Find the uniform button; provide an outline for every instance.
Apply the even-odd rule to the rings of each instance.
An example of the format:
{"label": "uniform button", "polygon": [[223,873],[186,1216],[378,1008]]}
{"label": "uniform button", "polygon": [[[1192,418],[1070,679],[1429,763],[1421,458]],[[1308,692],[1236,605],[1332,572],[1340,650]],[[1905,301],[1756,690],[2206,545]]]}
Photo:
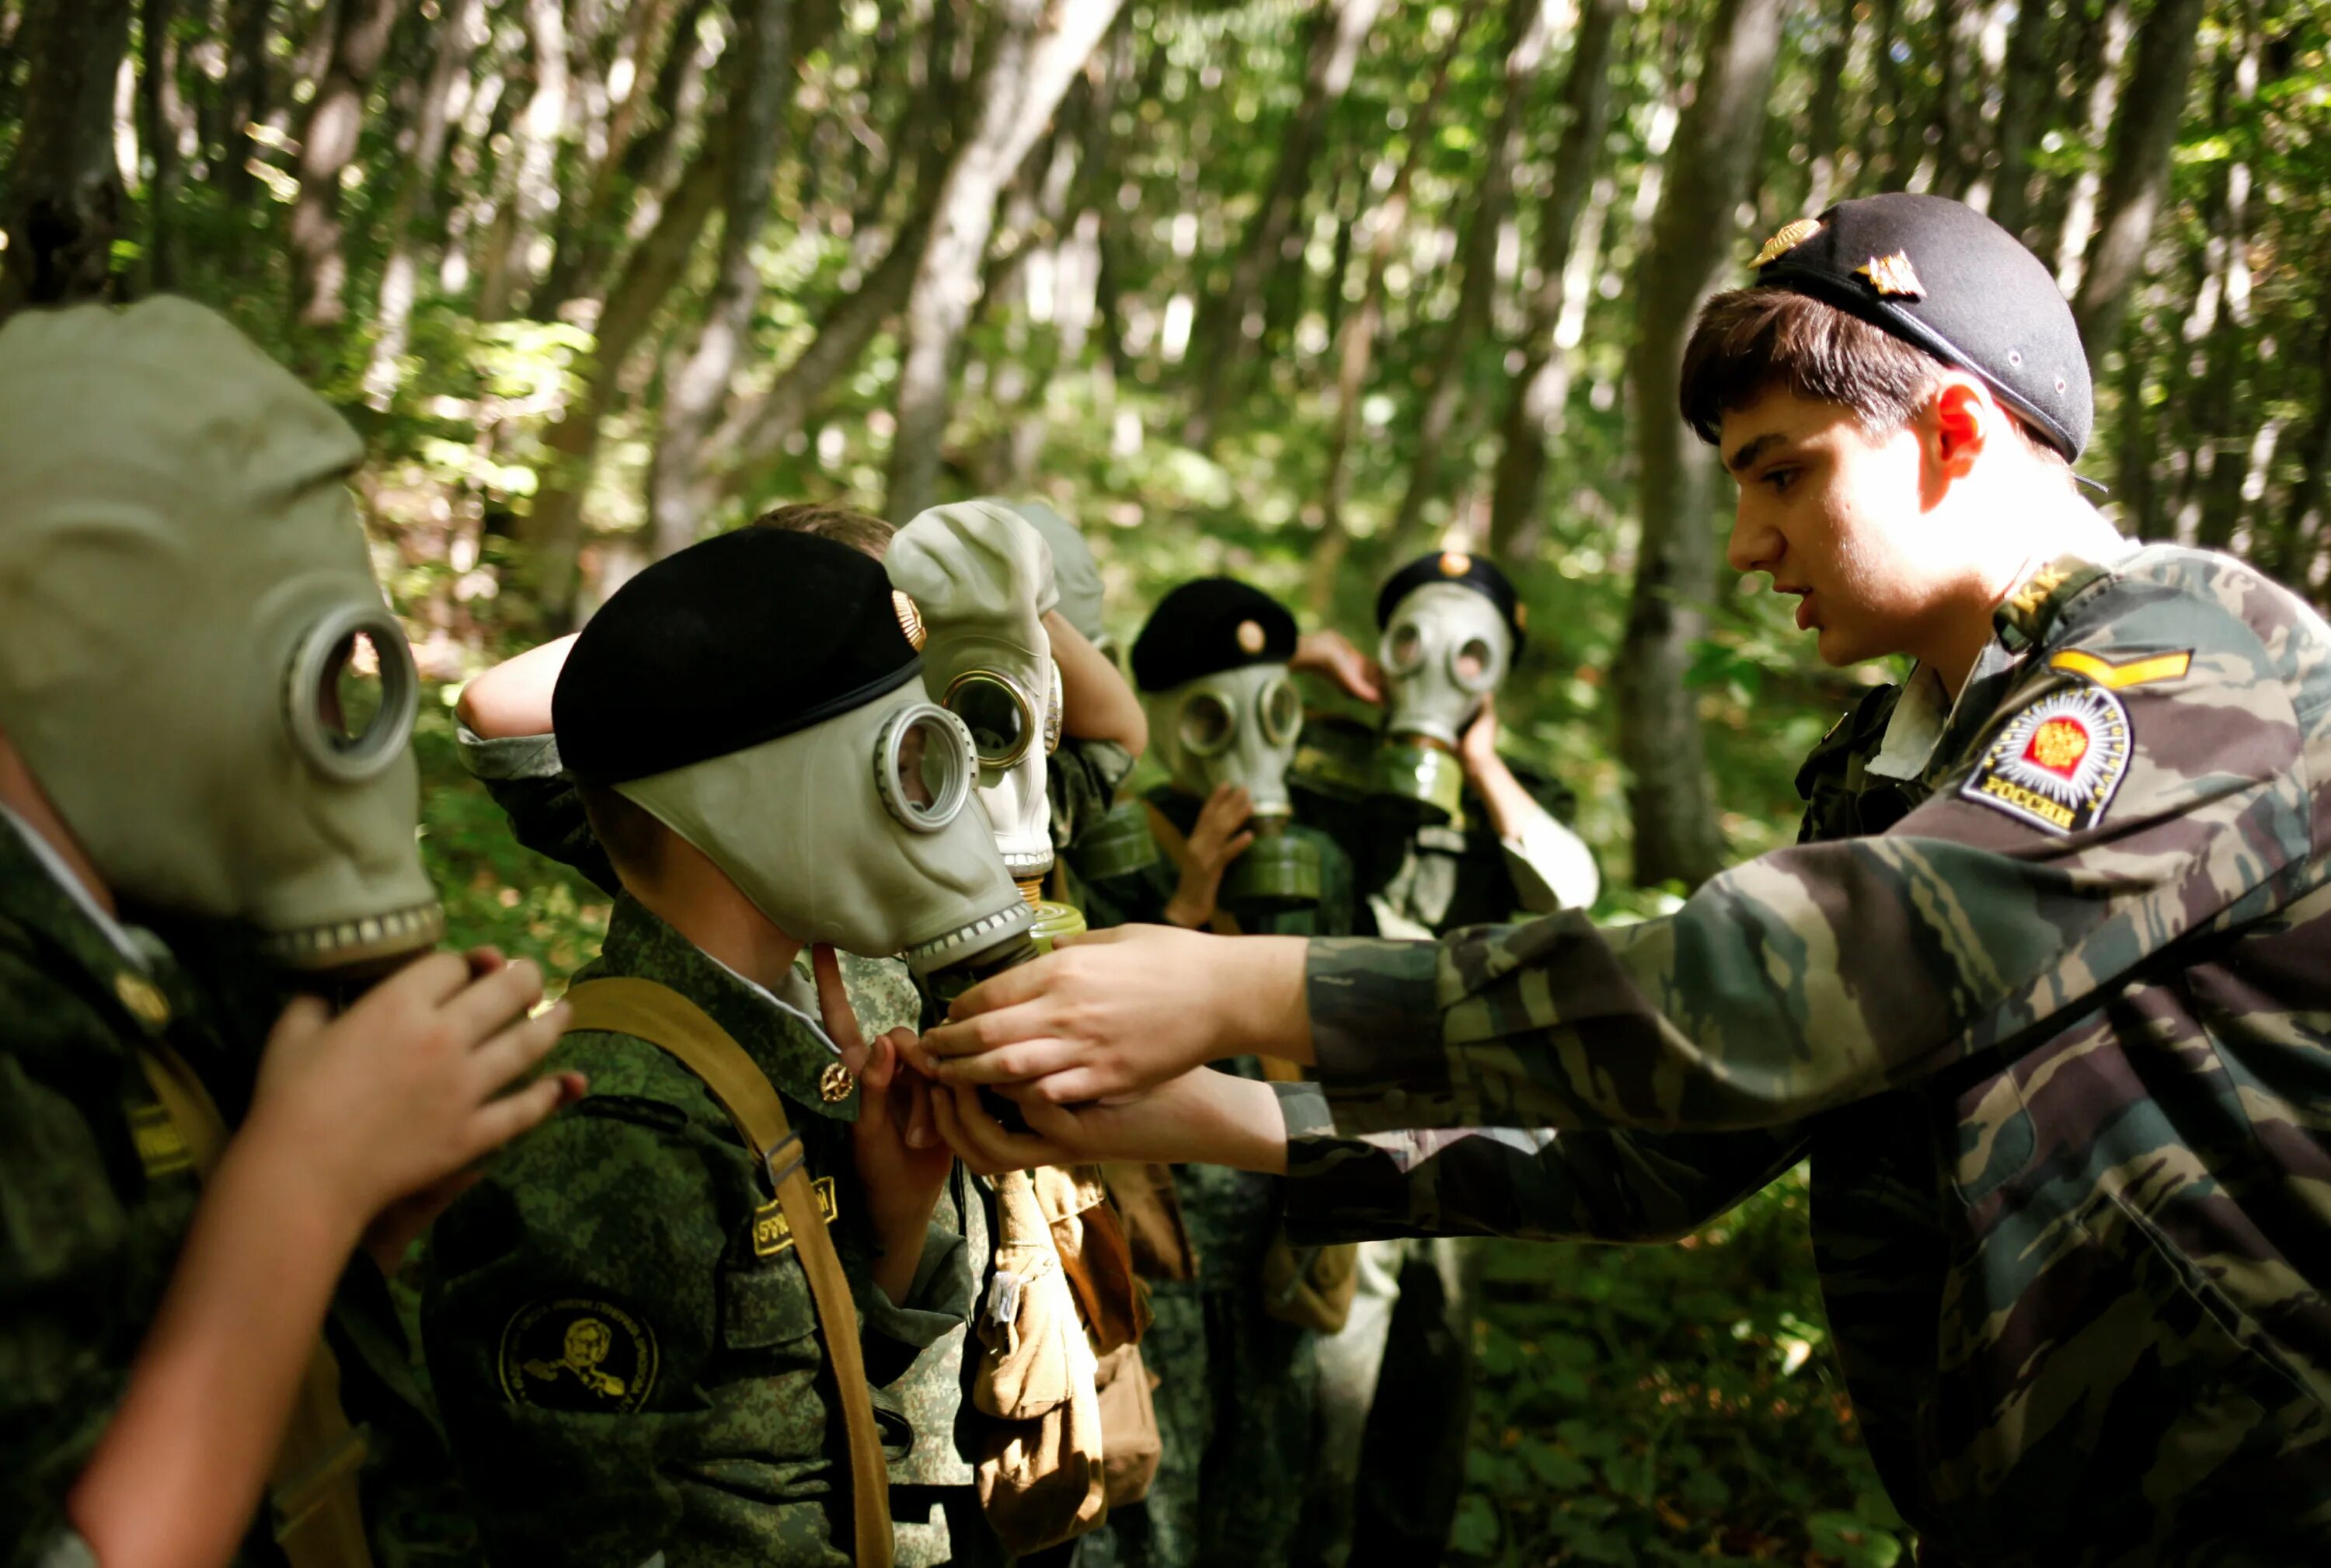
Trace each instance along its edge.
{"label": "uniform button", "polygon": [[170,1005],[160,991],[151,984],[136,974],[125,972],[116,976],[115,988],[118,998],[135,1017],[150,1027],[159,1028],[169,1022],[171,1015]]}

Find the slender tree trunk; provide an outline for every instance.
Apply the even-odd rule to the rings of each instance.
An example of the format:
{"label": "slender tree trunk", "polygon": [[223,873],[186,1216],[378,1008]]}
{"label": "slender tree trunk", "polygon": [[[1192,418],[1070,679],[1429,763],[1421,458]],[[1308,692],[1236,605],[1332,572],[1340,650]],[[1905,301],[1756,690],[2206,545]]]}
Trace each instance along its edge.
{"label": "slender tree trunk", "polygon": [[476,49],[483,0],[449,0],[439,18],[436,56],[414,111],[412,156],[386,222],[391,245],[380,285],[375,346],[364,381],[368,404],[378,410],[388,408],[402,376],[400,362],[408,344],[410,320],[417,292],[416,242],[434,215],[438,166],[444,155],[449,131],[449,109],[455,82],[468,71]]}
{"label": "slender tree trunk", "polygon": [[251,211],[256,182],[249,165],[262,154],[248,128],[264,119],[269,110],[267,44],[276,0],[229,0],[227,17],[227,71],[223,88],[224,139],[218,152],[218,189],[222,204],[230,213]]}
{"label": "slender tree trunk", "polygon": [[1807,109],[1806,180],[1797,209],[1805,215],[1825,210],[1838,186],[1845,81],[1862,0],[1841,0],[1834,15],[1827,21],[1827,39],[1815,68],[1816,73]]}
{"label": "slender tree trunk", "polygon": [[722,195],[726,182],[726,138],[709,137],[661,208],[656,224],[631,253],[599,313],[595,348],[581,394],[544,437],[551,456],[530,511],[519,520],[518,538],[528,548],[531,588],[547,626],[562,631],[571,623],[576,605],[582,515],[605,415],[614,407],[620,372],[684,270]]}
{"label": "slender tree trunk", "polygon": [[[2241,527],[2253,434],[2246,410],[2258,400],[2242,396],[2245,386],[2258,372],[2253,344],[2250,270],[2252,176],[2248,160],[2239,156],[2224,163],[2211,204],[2214,230],[2209,250],[2216,275],[2217,310],[2207,337],[2208,368],[2199,405],[2202,432],[2191,466],[2199,489],[2196,542],[2211,549],[2232,546]],[[2239,33],[2227,40],[2216,85],[2214,124],[2236,124],[2252,113],[2260,82],[2260,43],[2254,13],[2245,6],[2237,11]]]}
{"label": "slender tree trunk", "polygon": [[[1565,93],[1565,127],[1556,152],[1551,185],[1539,220],[1537,257],[1538,283],[1528,299],[1521,341],[1524,363],[1509,383],[1501,423],[1502,442],[1492,489],[1490,535],[1492,553],[1506,558],[1527,533],[1539,504],[1557,385],[1565,392],[1568,379],[1561,374],[1557,327],[1564,311],[1573,245],[1587,195],[1594,181],[1608,126],[1614,29],[1625,0],[1585,0],[1581,10]],[[1813,143],[1816,161],[1824,143]],[[1834,147],[1833,127],[1826,145]]]}
{"label": "slender tree trunk", "polygon": [[1488,331],[1495,282],[1498,234],[1510,209],[1513,168],[1522,153],[1524,115],[1548,44],[1548,12],[1541,0],[1510,0],[1507,21],[1503,100],[1487,141],[1487,161],[1461,247],[1459,299],[1426,375],[1428,390],[1419,421],[1408,482],[1392,529],[1392,556],[1396,560],[1421,546],[1426,506],[1439,492],[1444,454],[1466,386],[1461,370],[1466,354]]}
{"label": "slender tree trunk", "polygon": [[1281,136],[1280,157],[1262,204],[1242,235],[1225,287],[1201,309],[1190,348],[1198,364],[1199,384],[1183,434],[1185,442],[1203,450],[1209,446],[1247,340],[1247,325],[1269,274],[1280,263],[1304,196],[1328,114],[1348,88],[1362,47],[1382,7],[1383,0],[1323,0],[1312,18],[1303,96]]}
{"label": "slender tree trunk", "polygon": [[1038,0],[1010,0],[997,6],[999,38],[981,83],[979,121],[954,157],[940,185],[930,237],[925,245],[907,308],[907,330],[889,476],[888,514],[904,523],[935,500],[956,345],[971,313],[999,191],[1021,163],[1112,22],[1122,0],[1059,0],[1052,26],[1037,34]]}
{"label": "slender tree trunk", "polygon": [[52,304],[102,297],[111,290],[111,252],[123,200],[112,139],[114,89],[127,45],[131,0],[30,0],[17,32],[26,59],[41,65],[27,73],[22,124],[6,193],[5,273],[0,273],[0,318],[24,304]]}
{"label": "slender tree trunk", "polygon": [[762,287],[754,249],[771,205],[776,156],[790,100],[790,0],[753,0],[739,10],[726,135],[732,138],[724,195],[722,238],[710,305],[687,359],[665,387],[661,429],[651,468],[649,497],[653,553],[659,559],[694,541],[699,519],[684,505],[701,461],[704,438],[719,411],[732,373],[741,356]]}
{"label": "slender tree trunk", "polygon": [[1725,849],[1711,798],[1695,695],[1686,684],[1692,644],[1701,634],[1717,559],[1710,513],[1709,464],[1678,416],[1681,350],[1699,305],[1738,251],[1734,212],[1747,185],[1748,163],[1757,147],[1787,0],[1721,0],[1708,26],[1704,63],[1670,152],[1667,179],[1637,276],[1637,342],[1630,370],[1640,469],[1641,542],[1628,621],[1614,677],[1621,760],[1629,772],[1636,879],[1644,885],[1673,879],[1695,886],[1722,868]]}
{"label": "slender tree trunk", "polygon": [[482,276],[475,311],[481,320],[498,320],[509,315],[513,302],[530,290],[532,268],[528,258],[559,200],[556,176],[560,142],[568,119],[571,86],[563,0],[524,0],[533,76],[532,90],[518,127],[517,165],[510,196],[496,217],[497,231],[487,249],[494,262]]}
{"label": "slender tree trunk", "polygon": [[2098,359],[2115,341],[2131,288],[2141,274],[2155,214],[2168,185],[2171,153],[2184,109],[2203,5],[2203,0],[2158,0],[2139,29],[2134,70],[2115,119],[2109,159],[2102,187],[2097,240],[2089,251],[2072,309],[2091,359]]}
{"label": "slender tree trunk", "polygon": [[2011,233],[2022,238],[2028,213],[2031,174],[2030,152],[2039,132],[2041,112],[2052,90],[2055,66],[2049,54],[2051,6],[2035,3],[2020,5],[2009,36],[1994,145],[1995,156],[1987,209],[1990,216]]}
{"label": "slender tree trunk", "polygon": [[2273,564],[2279,578],[2320,603],[2326,601],[2322,566],[2331,542],[2331,531],[2324,518],[2326,476],[2331,476],[2331,275],[2318,280],[2312,412],[2307,428],[2298,443],[2299,464],[2283,503],[2278,557]]}
{"label": "slender tree trunk", "polygon": [[175,288],[177,279],[176,208],[179,190],[179,135],[186,115],[178,91],[178,52],[173,33],[176,0],[140,0],[140,62],[138,77],[139,138],[152,166],[146,190],[147,214],[146,274],[149,288],[159,290]]}
{"label": "slender tree trunk", "polygon": [[2060,102],[2069,142],[2084,150],[2084,165],[2071,179],[2052,181],[2041,188],[2035,227],[2042,235],[2053,235],[2048,256],[2060,289],[2068,297],[2077,290],[2083,256],[2092,233],[2104,144],[2109,135],[2131,26],[2130,0],[2078,0],[2079,32]]}
{"label": "slender tree trunk", "polygon": [[[1313,547],[1308,586],[1308,603],[1322,613],[1328,606],[1351,540],[1343,510],[1347,489],[1351,442],[1382,327],[1387,273],[1406,233],[1414,176],[1436,138],[1439,112],[1453,62],[1471,31],[1481,5],[1476,0],[1461,14],[1436,62],[1425,99],[1412,113],[1405,152],[1382,198],[1368,215],[1367,269],[1356,310],[1339,321],[1334,343],[1337,369],[1334,422],[1331,425],[1321,495],[1321,535]],[[1340,267],[1330,285],[1339,299],[1343,285]]]}
{"label": "slender tree trunk", "polygon": [[346,317],[347,261],[339,208],[340,176],[356,154],[362,128],[365,99],[385,53],[403,0],[343,0],[337,33],[301,132],[299,189],[290,222],[291,299],[294,327],[309,333],[337,327]]}

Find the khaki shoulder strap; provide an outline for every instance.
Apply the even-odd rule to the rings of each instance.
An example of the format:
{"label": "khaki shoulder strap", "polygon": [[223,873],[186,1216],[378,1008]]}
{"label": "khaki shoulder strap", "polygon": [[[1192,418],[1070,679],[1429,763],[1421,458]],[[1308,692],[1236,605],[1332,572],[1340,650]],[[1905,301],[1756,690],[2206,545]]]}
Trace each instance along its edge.
{"label": "khaki shoulder strap", "polygon": [[[1145,803],[1152,835],[1177,868],[1186,865],[1189,858],[1186,838],[1154,803]],[[1209,922],[1209,928],[1217,934],[1233,936],[1242,934],[1234,917],[1218,906]]]}
{"label": "khaki shoulder strap", "polygon": [[742,1138],[763,1160],[805,1273],[833,1367],[845,1424],[854,1504],[854,1562],[863,1568],[889,1568],[894,1554],[888,1478],[862,1358],[855,1304],[804,1164],[804,1151],[787,1119],[780,1095],[739,1044],[694,1003],[668,986],[634,977],[613,977],[577,984],[565,994],[571,1012],[566,1031],[592,1031],[627,1034],[663,1050],[698,1077],[721,1103]]}
{"label": "khaki shoulder strap", "polygon": [[[365,1439],[347,1421],[340,1403],[338,1365],[320,1335],[298,1388],[269,1482],[275,1535],[291,1568],[369,1568],[372,1562],[358,1490],[359,1473],[366,1453]],[[196,1172],[207,1179],[224,1149],[230,1133],[214,1101],[189,1065],[164,1042],[152,1041],[139,1047],[138,1060],[151,1088],[186,1144]]]}

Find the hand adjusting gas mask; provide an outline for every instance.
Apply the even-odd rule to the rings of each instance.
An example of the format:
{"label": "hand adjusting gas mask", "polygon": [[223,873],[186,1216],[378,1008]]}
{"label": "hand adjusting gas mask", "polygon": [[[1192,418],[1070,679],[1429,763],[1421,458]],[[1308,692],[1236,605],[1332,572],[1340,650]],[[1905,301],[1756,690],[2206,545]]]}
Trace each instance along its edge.
{"label": "hand adjusting gas mask", "polygon": [[1449,551],[1422,558],[1394,575],[1378,597],[1379,657],[1388,688],[1384,744],[1376,755],[1375,793],[1379,805],[1421,823],[1453,821],[1458,816],[1466,777],[1456,750],[1462,735],[1505,679],[1522,641],[1523,610],[1506,578],[1487,560]]}
{"label": "hand adjusting gas mask", "polygon": [[959,718],[926,698],[903,605],[877,563],[849,546],[804,534],[748,528],[701,542],[648,567],[611,598],[579,636],[554,693],[554,721],[563,759],[580,782],[613,787],[703,852],[786,936],[868,956],[901,955],[918,976],[1023,944],[1032,916],[1007,875],[975,793],[979,769],[972,736]]}
{"label": "hand adjusting gas mask", "polygon": [[1202,801],[1224,784],[1244,789],[1251,798],[1255,841],[1226,870],[1219,896],[1227,908],[1270,914],[1306,907],[1320,897],[1320,867],[1315,845],[1284,834],[1293,811],[1285,778],[1302,728],[1302,702],[1287,667],[1297,640],[1293,618],[1283,607],[1258,591],[1227,577],[1185,583],[1163,597],[1133,648],[1132,663],[1150,723],[1153,746],[1178,791]]}
{"label": "hand adjusting gas mask", "polygon": [[19,314],[0,335],[0,723],[98,871],[126,905],[248,927],[268,959],[309,973],[376,968],[436,942],[442,917],[417,851],[417,772],[407,743],[419,696],[411,652],[374,576],[346,480],[361,458],[361,444],[339,416],[212,311],[162,297],[120,311],[98,307]]}

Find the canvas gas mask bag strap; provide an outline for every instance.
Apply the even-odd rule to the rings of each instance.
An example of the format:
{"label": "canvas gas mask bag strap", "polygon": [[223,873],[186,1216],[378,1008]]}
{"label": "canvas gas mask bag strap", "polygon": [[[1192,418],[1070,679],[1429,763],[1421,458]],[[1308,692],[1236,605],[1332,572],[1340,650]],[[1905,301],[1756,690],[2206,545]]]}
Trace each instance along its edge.
{"label": "canvas gas mask bag strap", "polygon": [[850,1467],[854,1525],[852,1560],[862,1568],[890,1568],[894,1541],[888,1478],[862,1357],[855,1304],[777,1091],[734,1039],[684,995],[650,980],[619,977],[583,982],[565,993],[572,1012],[566,1031],[595,1031],[631,1035],[667,1051],[703,1082],[728,1112],[739,1135],[764,1162],[807,1278],[842,1403]]}
{"label": "canvas gas mask bag strap", "polygon": [[[275,1536],[291,1568],[371,1568],[372,1561],[360,1501],[358,1478],[367,1449],[362,1433],[350,1426],[339,1402],[339,1367],[321,1336],[299,1384],[268,1485]],[[195,1168],[205,1179],[215,1167],[230,1135],[209,1094],[184,1059],[158,1041],[139,1049],[138,1061],[158,1101],[184,1140]]]}

